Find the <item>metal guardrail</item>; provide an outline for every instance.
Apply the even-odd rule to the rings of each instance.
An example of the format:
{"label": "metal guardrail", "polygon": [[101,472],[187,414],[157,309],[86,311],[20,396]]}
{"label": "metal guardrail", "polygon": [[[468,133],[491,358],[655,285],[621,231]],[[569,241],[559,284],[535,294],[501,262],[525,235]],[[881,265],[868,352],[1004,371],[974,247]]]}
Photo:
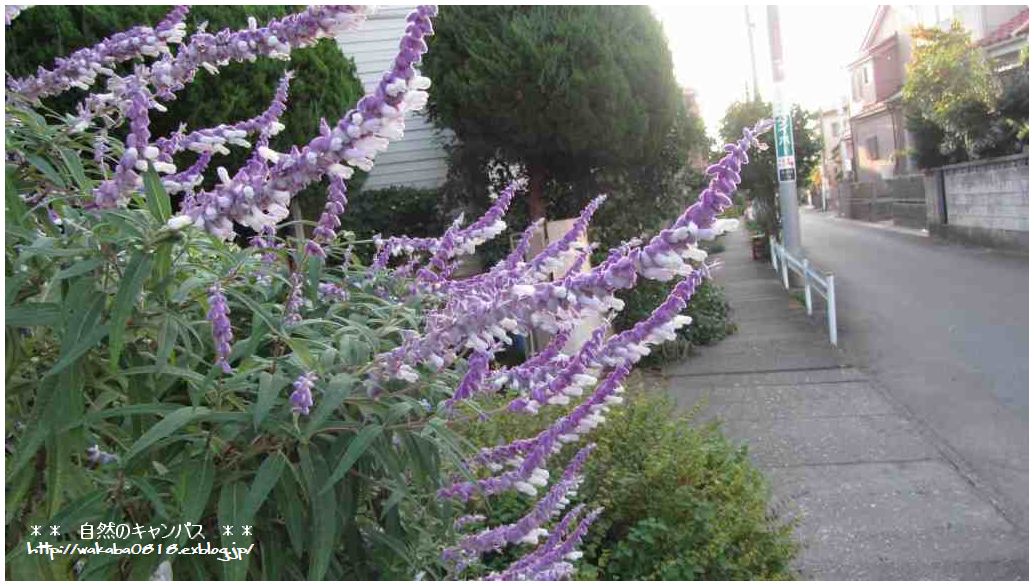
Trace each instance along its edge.
{"label": "metal guardrail", "polygon": [[804,283],[806,311],[809,316],[813,314],[812,288],[827,301],[827,321],[831,345],[837,346],[837,330],[834,274],[822,274],[809,264],[808,259],[797,259],[770,235],[770,253],[773,267],[780,275],[785,289],[789,289],[789,276],[788,271],[792,270],[803,277]]}

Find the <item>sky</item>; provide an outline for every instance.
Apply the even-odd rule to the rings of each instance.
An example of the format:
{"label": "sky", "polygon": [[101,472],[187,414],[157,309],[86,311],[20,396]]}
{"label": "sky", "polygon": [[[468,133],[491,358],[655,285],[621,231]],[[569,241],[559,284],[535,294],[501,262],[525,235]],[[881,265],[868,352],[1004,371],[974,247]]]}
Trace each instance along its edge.
{"label": "sky", "polygon": [[[699,6],[652,4],[651,8],[664,27],[672,54],[676,78],[680,85],[696,90],[698,103],[709,133],[715,136],[726,107],[736,100],[742,100],[752,76],[744,5]],[[848,94],[849,88],[846,65],[857,57],[859,48],[876,9],[876,5],[860,6],[831,5],[823,6],[784,6],[779,7],[785,67],[784,93],[787,99],[810,109],[831,107]],[[754,41],[761,97],[767,101],[772,99],[771,67],[769,57],[766,9],[764,5],[750,5],[749,9],[754,29]]]}

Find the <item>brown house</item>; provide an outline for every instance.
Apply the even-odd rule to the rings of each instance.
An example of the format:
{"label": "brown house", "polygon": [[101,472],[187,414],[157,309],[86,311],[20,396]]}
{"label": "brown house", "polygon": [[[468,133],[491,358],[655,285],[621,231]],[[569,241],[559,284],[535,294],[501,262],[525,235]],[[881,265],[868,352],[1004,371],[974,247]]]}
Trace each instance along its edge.
{"label": "brown house", "polygon": [[905,127],[901,90],[905,80],[907,65],[911,55],[911,30],[917,26],[946,28],[956,19],[971,33],[974,41],[983,46],[998,63],[1015,59],[1027,35],[1028,10],[1026,6],[882,6],[878,7],[861,45],[859,57],[848,65],[851,83],[850,100],[850,123],[854,149],[854,168],[857,181],[870,182],[918,172],[909,155],[913,142]]}

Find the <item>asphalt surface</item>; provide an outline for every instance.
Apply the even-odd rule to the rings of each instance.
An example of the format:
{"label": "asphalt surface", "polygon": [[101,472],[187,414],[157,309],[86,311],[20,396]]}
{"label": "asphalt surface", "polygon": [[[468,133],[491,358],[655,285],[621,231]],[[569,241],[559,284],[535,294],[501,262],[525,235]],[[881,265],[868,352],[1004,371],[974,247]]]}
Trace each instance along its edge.
{"label": "asphalt surface", "polygon": [[[1025,522],[1026,498],[1019,499],[1020,480],[1010,472],[1026,466],[1026,401],[1012,400],[1016,413],[1002,404],[989,382],[966,383],[951,379],[985,364],[951,345],[954,331],[988,337],[985,312],[969,316],[965,296],[981,293],[1006,307],[982,287],[960,286],[949,277],[973,278],[981,253],[942,247],[921,237],[805,215],[806,240],[811,248],[824,239],[841,247],[820,257],[837,271],[840,348],[828,342],[825,302],[816,297],[815,314],[809,317],[795,295],[788,294],[769,262],[752,260],[747,233],[723,236],[725,246],[717,276],[739,331],[714,345],[698,348],[691,357],[664,368],[664,383],[681,408],[693,409],[699,421],[718,420],[729,439],[746,446],[752,461],[763,471],[771,489],[771,511],[778,519],[793,520],[801,551],[793,563],[801,578],[828,580],[973,580],[1026,579],[1028,575],[1028,536]],[[994,368],[1026,368],[1025,352],[1022,359],[995,358]],[[1026,310],[1003,322],[1026,331]],[[1013,454],[1003,474],[995,448]],[[964,445],[975,437],[977,445],[958,452],[948,440]],[[1017,397],[1006,376],[999,393]],[[989,261],[1026,267],[1024,258]],[[924,282],[928,270],[938,282]]]}
{"label": "asphalt surface", "polygon": [[921,233],[837,218],[829,213],[802,211],[802,244],[811,263],[836,275],[840,344],[853,364],[860,367],[937,440],[943,454],[985,495],[1012,524],[1025,530],[1029,517],[1028,480],[1029,387],[1028,256],[942,242]]}

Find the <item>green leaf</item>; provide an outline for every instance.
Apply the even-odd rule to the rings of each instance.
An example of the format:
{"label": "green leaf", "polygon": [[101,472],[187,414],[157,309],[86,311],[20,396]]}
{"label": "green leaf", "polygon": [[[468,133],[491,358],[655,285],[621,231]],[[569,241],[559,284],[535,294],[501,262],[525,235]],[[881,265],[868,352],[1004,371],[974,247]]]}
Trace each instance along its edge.
{"label": "green leaf", "polygon": [[56,375],[73,364],[80,357],[99,343],[108,333],[108,324],[99,324],[78,340],[68,351],[63,353],[58,362],[43,376],[47,377]]}
{"label": "green leaf", "polygon": [[144,175],[144,190],[146,198],[147,207],[151,213],[160,223],[165,224],[171,217],[171,204],[170,199],[156,172],[150,167]]}
{"label": "green leaf", "polygon": [[253,422],[257,430],[268,415],[274,404],[276,398],[279,393],[288,383],[289,379],[278,374],[274,375],[267,372],[263,372],[259,374],[259,383],[257,399],[253,407]]}
{"label": "green leaf", "polygon": [[298,498],[299,490],[293,478],[293,467],[289,464],[292,474],[282,474],[280,480],[275,489],[278,512],[284,520],[291,546],[296,556],[300,557],[305,549],[305,534],[303,530],[305,519],[305,514],[302,508],[301,499]]}
{"label": "green leaf", "polygon": [[113,302],[111,314],[109,346],[110,352],[110,363],[112,368],[116,368],[124,345],[124,336],[126,323],[136,304],[137,298],[151,269],[152,257],[143,251],[138,251],[133,256],[128,264]]}
{"label": "green leaf", "polygon": [[54,433],[47,442],[47,462],[46,493],[48,518],[53,518],[60,510],[63,500],[66,481],[65,471],[68,467],[69,451],[67,435],[61,435]]}
{"label": "green leaf", "polygon": [[25,226],[25,217],[28,212],[28,208],[18,192],[14,180],[14,167],[8,164],[5,168],[5,200],[7,219],[14,222],[16,226]]}
{"label": "green leaf", "polygon": [[102,265],[104,260],[100,258],[90,258],[76,263],[62,270],[55,274],[55,279],[57,280],[69,278],[81,275],[89,272]]}
{"label": "green leaf", "polygon": [[278,481],[284,469],[286,461],[282,454],[278,452],[268,456],[258,469],[247,495],[244,506],[245,516],[250,519],[256,514]]}
{"label": "green leaf", "polygon": [[212,459],[206,455],[201,462],[193,462],[183,468],[179,485],[182,521],[186,522],[199,523],[202,517],[212,491],[215,475]]}
{"label": "green leaf", "polygon": [[5,314],[5,325],[16,327],[51,326],[56,326],[61,322],[62,314],[60,306],[55,303],[23,303],[16,306],[7,308]]}
{"label": "green leaf", "polygon": [[[218,515],[221,539],[223,547],[247,546],[252,537],[241,535],[241,526],[251,523],[244,510],[244,504],[247,492],[247,488],[243,482],[237,481],[223,485],[220,495],[218,507]],[[247,573],[249,558],[245,557],[243,559],[220,563],[223,570],[223,577],[227,580],[244,580]],[[227,526],[231,527],[231,535],[225,535],[221,529]]]}
{"label": "green leaf", "polygon": [[87,192],[92,188],[92,184],[87,178],[81,161],[80,154],[66,147],[59,148],[59,150],[63,163],[79,187],[83,192]]}
{"label": "green leaf", "polygon": [[[308,580],[322,580],[326,573],[329,566],[339,528],[337,509],[337,496],[335,491],[327,491],[317,495],[312,495],[312,505],[313,539],[310,549],[310,562]],[[312,456],[314,476],[313,481],[319,482],[326,478],[327,466],[318,453]]]}
{"label": "green leaf", "polygon": [[356,462],[362,456],[373,441],[382,434],[383,428],[378,424],[373,424],[361,429],[350,443],[342,458],[331,475],[323,485],[318,494],[325,493],[344,477]]}
{"label": "green leaf", "polygon": [[123,462],[128,463],[136,455],[156,442],[168,437],[174,432],[199,417],[208,414],[210,410],[204,407],[182,407],[166,416],[141,436],[133,445],[127,453]]}
{"label": "green leaf", "polygon": [[63,177],[57,171],[49,161],[39,155],[31,154],[25,154],[25,159],[44,175],[45,178],[55,185],[61,188],[65,188],[66,184]]}
{"label": "green leaf", "polygon": [[310,417],[305,430],[306,435],[312,435],[330,416],[343,402],[350,394],[356,382],[355,378],[346,374],[338,374],[333,377],[327,385],[325,394]]}

